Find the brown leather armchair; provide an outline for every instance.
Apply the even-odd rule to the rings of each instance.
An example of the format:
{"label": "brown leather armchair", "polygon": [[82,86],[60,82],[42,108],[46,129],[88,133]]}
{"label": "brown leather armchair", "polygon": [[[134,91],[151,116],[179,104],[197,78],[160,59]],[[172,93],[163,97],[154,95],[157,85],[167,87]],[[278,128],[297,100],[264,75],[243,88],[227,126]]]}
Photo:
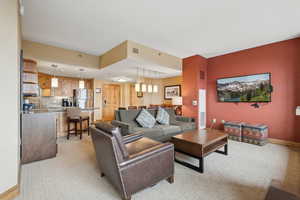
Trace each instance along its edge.
{"label": "brown leather armchair", "polygon": [[174,179],[174,148],[173,144],[167,143],[161,143],[147,138],[143,138],[141,134],[134,134],[122,137],[120,133],[120,129],[107,123],[102,122],[96,124],[95,127],[91,127],[92,137],[98,163],[101,172],[101,176],[105,176],[118,191],[124,200],[131,200],[131,195],[143,189],[154,185],[158,182],[164,179],[173,184]]}

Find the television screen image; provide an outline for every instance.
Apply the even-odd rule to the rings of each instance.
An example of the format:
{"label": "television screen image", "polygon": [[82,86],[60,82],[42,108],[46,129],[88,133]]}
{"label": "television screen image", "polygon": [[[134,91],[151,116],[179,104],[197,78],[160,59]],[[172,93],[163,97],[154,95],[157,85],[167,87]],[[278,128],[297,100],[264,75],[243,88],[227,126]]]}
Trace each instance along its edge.
{"label": "television screen image", "polygon": [[271,94],[272,90],[271,83],[271,73],[265,73],[263,74],[249,75],[245,76],[217,79],[217,88],[218,100],[221,102],[271,102]]}

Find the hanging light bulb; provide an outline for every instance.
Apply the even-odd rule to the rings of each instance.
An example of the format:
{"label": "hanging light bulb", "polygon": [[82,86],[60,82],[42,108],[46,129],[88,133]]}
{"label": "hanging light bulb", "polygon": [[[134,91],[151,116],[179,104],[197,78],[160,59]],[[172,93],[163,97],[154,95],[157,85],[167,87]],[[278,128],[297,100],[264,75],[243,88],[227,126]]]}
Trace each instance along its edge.
{"label": "hanging light bulb", "polygon": [[157,93],[158,91],[158,87],[159,86],[155,85],[153,87],[153,93]]}
{"label": "hanging light bulb", "polygon": [[[153,85],[153,93],[158,93],[158,85],[154,84],[156,85]],[[158,72],[154,73],[154,76],[158,75],[157,74],[157,73]],[[156,78],[156,77],[155,76],[155,78]]]}
{"label": "hanging light bulb", "polygon": [[84,80],[80,80],[79,83],[79,87],[80,89],[84,89],[85,87],[85,81]]}
{"label": "hanging light bulb", "polygon": [[142,90],[141,88],[142,92],[146,92],[147,90],[147,86],[144,82],[142,85]]}
{"label": "hanging light bulb", "polygon": [[51,79],[51,88],[58,88],[58,78],[55,77],[55,73],[58,67],[58,65],[54,64],[51,65],[51,66],[53,69],[53,77]]}
{"label": "hanging light bulb", "polygon": [[152,84],[149,84],[148,87],[148,92],[151,93],[153,92],[153,89]]}
{"label": "hanging light bulb", "polygon": [[58,78],[54,77],[52,78],[51,79],[51,87],[54,88],[58,88]]}
{"label": "hanging light bulb", "polygon": [[79,87],[78,85],[79,89],[84,89],[85,87],[85,81],[83,80],[81,75],[83,75],[81,74],[85,71],[82,67],[80,70],[79,68],[80,74],[80,79],[82,80],[79,80]]}
{"label": "hanging light bulb", "polygon": [[139,69],[137,66],[137,81],[135,85],[135,90],[136,92],[140,92],[141,91],[141,87],[139,77]]}
{"label": "hanging light bulb", "polygon": [[136,92],[140,92],[140,85],[141,84],[137,83],[135,85],[135,90]]}

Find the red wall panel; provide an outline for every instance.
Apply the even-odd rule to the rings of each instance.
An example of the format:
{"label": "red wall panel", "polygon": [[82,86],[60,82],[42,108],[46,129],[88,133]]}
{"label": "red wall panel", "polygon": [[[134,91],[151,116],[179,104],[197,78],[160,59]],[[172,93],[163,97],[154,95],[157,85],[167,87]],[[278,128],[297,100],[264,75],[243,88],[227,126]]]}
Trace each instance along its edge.
{"label": "red wall panel", "polygon": [[[272,138],[294,141],[300,142],[300,118],[295,116],[295,107],[300,104],[300,38],[289,40],[233,53],[208,59],[207,104],[208,121],[213,118],[217,118],[221,129],[220,123],[222,119],[226,120],[241,121],[252,123],[263,123],[269,126],[270,136]],[[259,109],[252,108],[250,103],[221,103],[217,101],[216,86],[216,81],[218,78],[225,77],[239,76],[251,74],[264,73],[271,72],[271,81],[274,88],[272,95],[272,102],[268,103],[263,103]]]}

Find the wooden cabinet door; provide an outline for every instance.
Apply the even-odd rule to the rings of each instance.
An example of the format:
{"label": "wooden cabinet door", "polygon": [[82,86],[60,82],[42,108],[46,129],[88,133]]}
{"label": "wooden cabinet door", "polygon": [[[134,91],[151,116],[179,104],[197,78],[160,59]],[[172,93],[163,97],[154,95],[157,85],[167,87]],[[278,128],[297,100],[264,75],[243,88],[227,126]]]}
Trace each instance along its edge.
{"label": "wooden cabinet door", "polygon": [[51,89],[51,76],[48,76],[43,74],[39,74],[38,76],[38,80],[40,88],[43,89]]}
{"label": "wooden cabinet door", "polygon": [[117,110],[120,105],[120,85],[108,84],[103,86],[103,120],[108,121],[113,120],[114,118],[115,110]]}
{"label": "wooden cabinet door", "polygon": [[63,80],[62,78],[62,96],[72,97],[73,96],[73,92],[71,91],[73,91],[72,86],[72,79],[68,79],[64,78]]}

